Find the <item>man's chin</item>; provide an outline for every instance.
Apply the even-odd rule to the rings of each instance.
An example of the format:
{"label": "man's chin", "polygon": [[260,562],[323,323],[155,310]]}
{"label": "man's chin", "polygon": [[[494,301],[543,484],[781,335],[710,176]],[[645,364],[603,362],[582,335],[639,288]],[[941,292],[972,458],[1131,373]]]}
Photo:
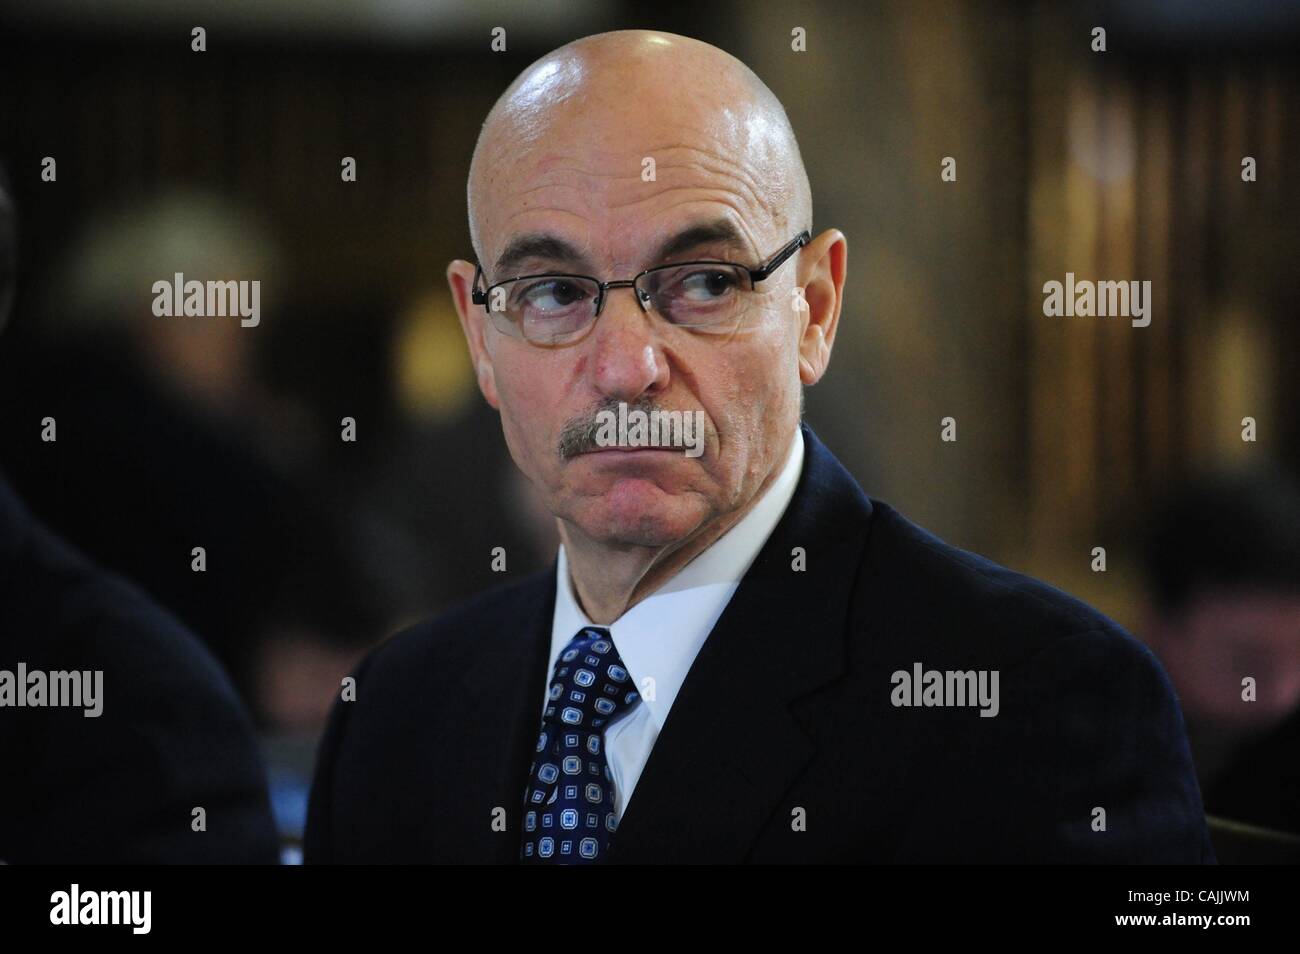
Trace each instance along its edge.
{"label": "man's chin", "polygon": [[701,520],[700,503],[695,494],[671,494],[649,478],[620,478],[597,496],[585,498],[582,511],[574,521],[588,538],[601,542],[641,546],[665,546],[682,540],[698,527]]}

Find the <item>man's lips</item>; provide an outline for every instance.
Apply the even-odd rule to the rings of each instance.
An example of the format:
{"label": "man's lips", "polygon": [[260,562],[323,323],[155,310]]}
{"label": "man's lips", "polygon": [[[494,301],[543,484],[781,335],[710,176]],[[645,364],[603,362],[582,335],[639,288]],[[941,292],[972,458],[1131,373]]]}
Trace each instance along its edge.
{"label": "man's lips", "polygon": [[594,447],[587,451],[582,451],[582,454],[639,454],[643,451],[658,451],[664,454],[681,454],[685,447]]}
{"label": "man's lips", "polygon": [[582,455],[608,453],[618,453],[625,454],[653,452],[658,453],[683,454],[684,448],[668,447],[600,447],[581,452]]}

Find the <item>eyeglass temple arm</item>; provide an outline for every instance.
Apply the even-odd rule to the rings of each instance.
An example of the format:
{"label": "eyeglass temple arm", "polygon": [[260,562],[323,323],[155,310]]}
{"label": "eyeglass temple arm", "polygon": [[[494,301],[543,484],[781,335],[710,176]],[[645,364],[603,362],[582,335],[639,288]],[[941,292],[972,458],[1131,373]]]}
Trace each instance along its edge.
{"label": "eyeglass temple arm", "polygon": [[751,280],[755,283],[765,280],[791,256],[799,249],[808,243],[811,237],[809,231],[804,230],[789,243],[768,263],[761,268],[749,270]]}
{"label": "eyeglass temple arm", "polygon": [[476,262],[476,270],[471,289],[471,300],[473,304],[480,305],[486,305],[487,301],[487,297],[486,290],[479,290],[479,281],[483,274],[481,264]]}

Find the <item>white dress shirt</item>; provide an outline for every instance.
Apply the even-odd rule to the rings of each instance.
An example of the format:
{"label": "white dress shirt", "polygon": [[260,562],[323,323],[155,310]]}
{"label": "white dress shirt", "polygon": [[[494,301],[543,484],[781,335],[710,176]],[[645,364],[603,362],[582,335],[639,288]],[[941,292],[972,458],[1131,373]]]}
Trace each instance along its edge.
{"label": "white dress shirt", "polygon": [[[604,730],[606,755],[615,787],[615,815],[620,820],[672,705],[697,654],[749,568],[787,508],[801,472],[805,447],[798,427],[781,472],[746,516],[647,598],[642,600],[607,627],[624,665],[643,697]],[[542,712],[549,703],[550,680],[560,653],[579,631],[593,624],[581,608],[573,590],[563,545],[559,549],[549,668]]]}

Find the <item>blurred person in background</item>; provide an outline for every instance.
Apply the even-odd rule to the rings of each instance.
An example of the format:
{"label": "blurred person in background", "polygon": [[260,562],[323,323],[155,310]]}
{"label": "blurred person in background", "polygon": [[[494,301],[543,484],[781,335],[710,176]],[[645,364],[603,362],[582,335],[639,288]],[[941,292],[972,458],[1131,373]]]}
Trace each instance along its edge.
{"label": "blurred person in background", "polygon": [[[319,461],[321,443],[339,438],[336,425],[314,421],[310,407],[267,386],[259,367],[264,338],[272,332],[286,268],[261,222],[234,204],[197,190],[173,189],[90,220],[57,269],[51,297],[54,320],[30,331],[34,342],[20,366],[7,366],[0,392],[7,407],[0,446],[13,481],[34,511],[93,558],[131,578],[202,636],[230,673],[261,725],[279,729],[313,729],[327,713],[322,701],[363,649],[390,624],[371,588],[383,580],[361,572],[364,552],[353,537],[349,506],[332,503]],[[179,272],[188,280],[260,280],[263,291],[259,325],[245,328],[237,318],[154,315],[152,287]],[[55,418],[58,440],[30,451],[40,420]],[[204,571],[192,569],[192,548],[204,548]]]}
{"label": "blurred person in background", "polygon": [[[0,790],[0,861],[17,864],[82,863],[276,863],[279,854],[263,768],[248,715],[221,667],[191,633],[126,579],[102,570],[36,520],[0,475],[0,759],[7,768]],[[0,168],[0,329],[5,322],[14,291],[17,224],[7,181]],[[50,691],[56,674],[85,673],[81,706],[57,705]],[[39,417],[28,418],[25,445],[8,448],[20,457],[37,455]],[[4,403],[6,420],[15,425],[13,404]],[[88,705],[91,684],[97,685],[93,707]],[[64,433],[66,442],[75,443],[80,435]]]}
{"label": "blurred person in background", "polygon": [[1270,468],[1207,475],[1173,492],[1149,523],[1144,558],[1153,596],[1140,630],[1166,667],[1181,700],[1209,814],[1231,820],[1300,835],[1300,487],[1287,473]]}

